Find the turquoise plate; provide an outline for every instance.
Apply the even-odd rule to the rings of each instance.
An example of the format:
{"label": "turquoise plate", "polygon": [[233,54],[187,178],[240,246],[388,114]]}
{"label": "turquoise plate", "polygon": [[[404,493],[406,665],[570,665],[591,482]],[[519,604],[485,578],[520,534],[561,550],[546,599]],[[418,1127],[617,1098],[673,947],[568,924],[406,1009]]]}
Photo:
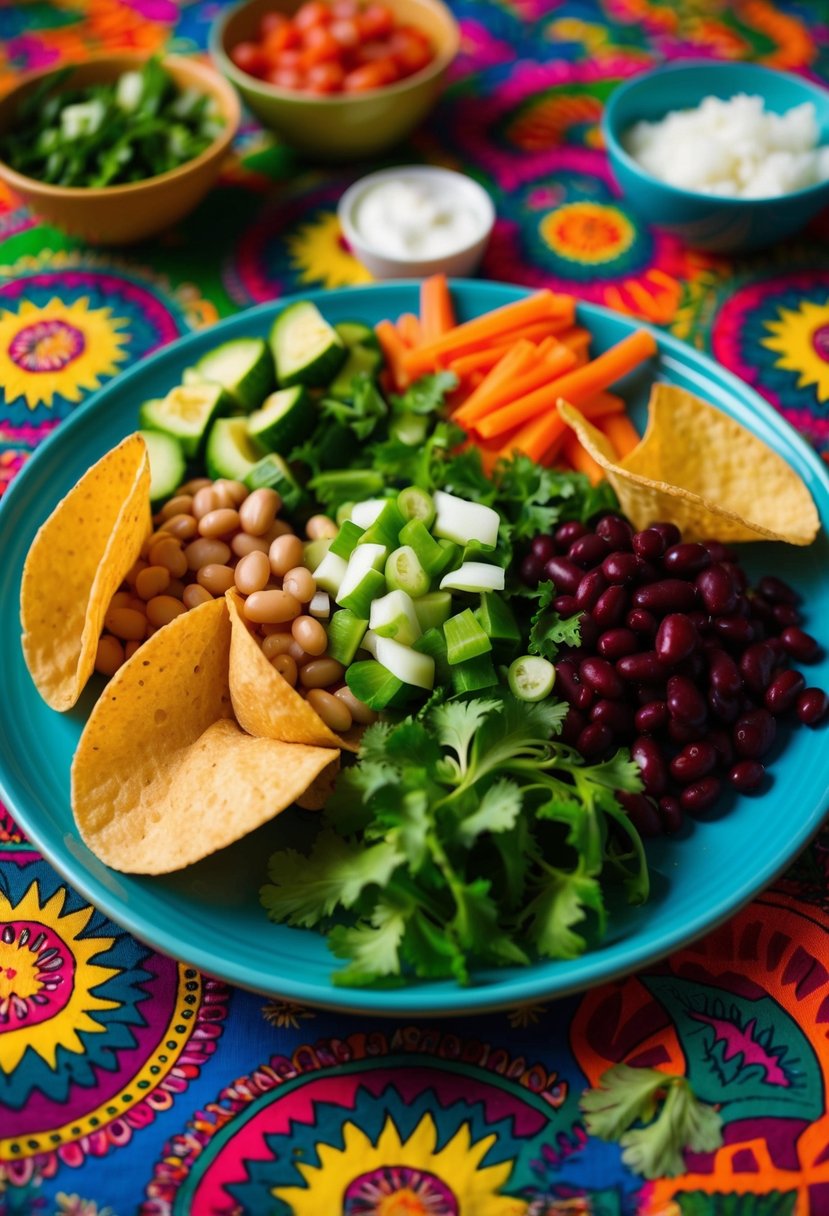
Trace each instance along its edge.
{"label": "turquoise plate", "polygon": [[[57,870],[94,904],[145,942],[229,982],[275,996],[348,1011],[408,1016],[482,1011],[549,998],[593,985],[653,962],[721,922],[777,876],[818,827],[829,802],[829,753],[823,733],[797,729],[771,762],[772,784],[763,796],[726,799],[716,815],[690,824],[679,837],[648,844],[654,895],[645,907],[614,910],[608,935],[600,946],[577,960],[540,963],[527,969],[487,970],[466,990],[448,982],[415,983],[398,991],[338,990],[331,982],[333,959],[315,932],[271,925],[257,904],[267,854],[290,839],[298,825],[291,812],[240,843],[178,874],[153,878],[129,876],[107,869],[81,844],[68,803],[71,757],[98,686],[69,714],[55,714],[40,700],[25,669],[19,639],[18,600],[23,560],[40,523],[89,466],[135,427],[140,402],[162,394],[209,348],[234,337],[265,334],[282,303],[270,303],[186,337],[122,374],[88,401],[37,452],[11,486],[0,507],[0,629],[4,694],[0,703],[0,792],[18,823]],[[829,510],[829,479],[819,459],[757,394],[697,352],[666,334],[658,333],[657,377],[699,393],[749,427],[789,461],[808,485],[820,510],[825,531],[808,550],[766,543],[745,547],[746,562],[754,574],[771,571],[793,580],[806,597],[807,628],[829,620],[829,546],[825,535]],[[370,323],[416,309],[416,284],[397,283],[311,295],[331,321],[358,318]],[[484,312],[525,294],[505,285],[462,281],[454,292],[462,318]],[[622,339],[637,323],[585,304],[578,319],[592,331],[597,352]],[[654,369],[630,378],[625,393],[643,411]],[[809,683],[829,684],[829,661],[809,668]]]}

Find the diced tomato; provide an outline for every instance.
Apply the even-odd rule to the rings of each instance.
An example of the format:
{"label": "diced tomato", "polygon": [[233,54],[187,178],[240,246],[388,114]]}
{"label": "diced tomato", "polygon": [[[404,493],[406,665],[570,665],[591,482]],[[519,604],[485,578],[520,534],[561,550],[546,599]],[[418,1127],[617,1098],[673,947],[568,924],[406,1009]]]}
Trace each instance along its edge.
{"label": "diced tomato", "polygon": [[279,88],[295,91],[304,89],[306,82],[306,77],[300,70],[287,68],[278,68],[273,70],[269,73],[267,78],[269,83]]}
{"label": "diced tomato", "polygon": [[294,14],[293,21],[298,30],[305,30],[316,25],[328,25],[332,15],[330,7],[321,0],[306,0]]}
{"label": "diced tomato", "polygon": [[331,9],[333,16],[337,19],[352,19],[356,18],[360,11],[360,5],[357,0],[334,0]]}
{"label": "diced tomato", "polygon": [[379,59],[370,63],[364,64],[348,73],[345,78],[344,87],[345,92],[360,92],[382,87],[395,81],[398,77],[398,68],[392,59]]}
{"label": "diced tomato", "polygon": [[255,43],[247,41],[238,43],[230,52],[230,57],[233,63],[242,71],[255,76],[263,75],[267,70],[268,63],[262,47]]}
{"label": "diced tomato", "polygon": [[341,91],[345,77],[345,72],[341,65],[335,62],[325,62],[316,64],[309,68],[307,75],[308,86],[312,91],[327,94]]}
{"label": "diced tomato", "polygon": [[301,34],[291,22],[286,22],[285,24],[277,27],[270,31],[264,41],[264,50],[271,62],[275,62],[284,51],[299,47],[301,40]]}
{"label": "diced tomato", "polygon": [[289,24],[289,19],[287,15],[281,12],[274,11],[264,14],[260,22],[260,39],[263,40],[267,38],[269,34],[283,26]]}
{"label": "diced tomato", "polygon": [[343,49],[353,49],[360,43],[360,32],[357,22],[352,18],[339,18],[332,22],[329,28],[331,35]]}
{"label": "diced tomato", "polygon": [[327,27],[321,26],[312,26],[304,31],[303,42],[303,61],[306,67],[310,67],[315,64],[339,59],[341,51],[340,45],[332,35]]}
{"label": "diced tomato", "polygon": [[389,35],[394,27],[394,18],[392,13],[384,4],[370,3],[358,17],[358,22],[362,36],[366,39],[375,39]]}
{"label": "diced tomato", "polygon": [[420,70],[428,64],[433,59],[433,52],[428,40],[420,31],[410,26],[402,26],[395,30],[391,35],[388,41],[388,52],[397,63],[403,75],[409,75]]}
{"label": "diced tomato", "polygon": [[356,58],[359,64],[366,64],[375,62],[389,58],[391,49],[387,41],[374,40],[374,41],[363,42],[359,47],[356,53]]}

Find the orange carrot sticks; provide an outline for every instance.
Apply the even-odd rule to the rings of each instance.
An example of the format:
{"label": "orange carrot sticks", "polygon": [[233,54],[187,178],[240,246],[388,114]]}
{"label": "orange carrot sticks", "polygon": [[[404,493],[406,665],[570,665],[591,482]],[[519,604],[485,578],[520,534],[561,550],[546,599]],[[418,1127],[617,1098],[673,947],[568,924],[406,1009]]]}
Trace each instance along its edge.
{"label": "orange carrot sticks", "polygon": [[571,464],[574,469],[587,475],[593,485],[598,482],[604,477],[604,471],[587,451],[581,446],[575,433],[568,428],[561,446],[562,456]]}
{"label": "orange carrot sticks", "polygon": [[[483,394],[475,406],[470,407],[468,402],[463,408],[464,422],[473,425],[482,438],[494,438],[520,425],[547,404],[554,407],[557,394],[556,381],[575,366],[576,356],[566,347],[560,344],[523,375],[499,385],[489,395]],[[497,426],[490,425],[494,419],[498,419]]]}
{"label": "orange carrot sticks", "polygon": [[410,348],[413,348],[421,344],[422,339],[422,332],[421,323],[417,316],[411,313],[404,313],[398,318],[397,325],[397,329],[406,346]]}
{"label": "orange carrot sticks", "polygon": [[632,451],[640,442],[640,436],[630,420],[624,413],[613,413],[601,418],[597,424],[608,439],[615,451],[618,458],[622,459]]}
{"label": "orange carrot sticks", "polygon": [[455,415],[454,420],[463,423],[463,415],[469,410],[474,409],[477,400],[496,389],[501,383],[506,382],[519,375],[533,364],[537,358],[538,348],[529,342],[519,342],[504,353],[496,364]]}
{"label": "orange carrot sticks", "polygon": [[429,343],[445,335],[455,327],[454,311],[445,274],[437,274],[423,280],[420,290],[420,322],[423,342]]}
{"label": "orange carrot sticks", "polygon": [[387,369],[390,374],[394,389],[401,391],[408,387],[411,382],[411,378],[403,362],[403,358],[406,352],[406,348],[400,335],[392,322],[388,320],[382,320],[375,327],[375,332],[382,350]]}

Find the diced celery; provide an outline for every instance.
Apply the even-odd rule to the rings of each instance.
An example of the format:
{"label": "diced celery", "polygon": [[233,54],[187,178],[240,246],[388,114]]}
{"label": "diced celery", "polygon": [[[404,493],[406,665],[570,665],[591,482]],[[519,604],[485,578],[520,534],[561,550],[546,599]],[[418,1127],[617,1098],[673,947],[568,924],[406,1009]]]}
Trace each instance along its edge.
{"label": "diced celery", "polygon": [[334,554],[327,552],[320,563],[313,571],[313,575],[318,587],[327,592],[335,599],[337,599],[341,583],[345,577],[347,569],[347,565],[344,559]]}
{"label": "diced celery", "polygon": [[431,577],[445,570],[448,564],[447,557],[447,550],[435,540],[422,520],[412,517],[401,530],[399,536],[400,544],[412,548],[425,571]]}
{"label": "diced celery", "polygon": [[420,636],[413,645],[413,649],[420,653],[431,656],[435,663],[436,680],[443,684],[447,684],[451,677],[451,671],[447,657],[447,648],[442,629],[433,627]]}
{"label": "diced celery", "polygon": [[387,499],[367,499],[355,503],[352,509],[351,516],[352,521],[365,529],[374,523],[386,504]]}
{"label": "diced celery", "polygon": [[498,684],[498,678],[490,654],[484,654],[455,665],[451,669],[453,688],[456,693],[474,692]]}
{"label": "diced celery", "polygon": [[452,606],[452,600],[450,592],[429,592],[413,601],[414,611],[421,628],[425,632],[433,628],[442,626],[451,614]]}
{"label": "diced celery", "polygon": [[347,594],[339,593],[338,600],[342,607],[348,609],[361,618],[369,619],[372,602],[383,595],[386,589],[385,579],[379,571],[369,568]]}
{"label": "diced celery", "polygon": [[398,539],[401,528],[405,525],[405,520],[398,508],[395,500],[387,499],[384,504],[382,509],[372,524],[368,526],[360,540],[359,544],[381,544],[391,550],[399,544]]}
{"label": "diced celery", "polygon": [[313,595],[309,604],[308,611],[309,615],[321,620],[326,620],[330,617],[331,603],[329,594],[323,590],[319,590]]}
{"label": "diced celery", "polygon": [[385,568],[386,581],[390,590],[404,590],[414,599],[427,593],[430,588],[430,579],[420,562],[412,546],[405,545],[396,549],[388,558]]}
{"label": "diced celery", "polygon": [[493,508],[471,502],[439,490],[434,493],[434,501],[436,516],[432,530],[434,535],[454,541],[463,546],[474,539],[494,547],[497,543],[500,517]]}
{"label": "diced celery", "polygon": [[400,695],[404,688],[403,682],[374,660],[357,662],[348,667],[345,676],[347,685],[355,697],[375,711],[386,709],[395,698]]}
{"label": "diced celery", "polygon": [[484,631],[471,610],[467,608],[462,612],[448,619],[443,626],[447,647],[447,658],[451,666],[489,652],[492,648],[491,640]]}
{"label": "diced celery", "polygon": [[475,611],[475,615],[484,630],[492,640],[496,657],[505,661],[512,657],[521,641],[521,634],[511,609],[507,603],[497,593],[483,593],[481,597],[481,604]]}
{"label": "diced celery", "polygon": [[323,559],[329,551],[331,546],[331,538],[319,538],[315,540],[306,542],[303,547],[303,563],[309,570],[314,571],[321,563]]}
{"label": "diced celery", "polygon": [[397,503],[399,510],[406,520],[419,520],[428,528],[435,518],[435,508],[433,499],[430,495],[418,487],[410,486],[401,491],[398,496]]}
{"label": "diced celery", "polygon": [[474,562],[465,562],[455,570],[443,576],[440,582],[440,589],[472,592],[503,591],[505,584],[505,573],[503,569],[497,566]]}
{"label": "diced celery", "polygon": [[368,620],[356,616],[346,608],[333,613],[328,626],[328,656],[347,666],[351,663],[362,642],[368,626]]}
{"label": "diced celery", "polygon": [[379,663],[405,684],[430,691],[434,687],[435,664],[431,656],[421,653],[390,638],[385,638],[375,634],[369,629],[363,641],[364,648],[374,655]]}
{"label": "diced celery", "polygon": [[395,590],[372,602],[370,616],[370,629],[381,636],[393,638],[405,645],[412,645],[422,633],[411,597],[403,590]]}
{"label": "diced celery", "polygon": [[350,557],[358,542],[364,534],[364,530],[347,518],[340,526],[338,534],[331,543],[330,551],[336,555],[346,560]]}
{"label": "diced celery", "polygon": [[388,551],[384,546],[373,544],[357,545],[348,560],[346,573],[340,587],[340,596],[337,597],[339,602],[343,602],[341,597],[348,596],[360,582],[367,572],[381,570],[387,556]]}

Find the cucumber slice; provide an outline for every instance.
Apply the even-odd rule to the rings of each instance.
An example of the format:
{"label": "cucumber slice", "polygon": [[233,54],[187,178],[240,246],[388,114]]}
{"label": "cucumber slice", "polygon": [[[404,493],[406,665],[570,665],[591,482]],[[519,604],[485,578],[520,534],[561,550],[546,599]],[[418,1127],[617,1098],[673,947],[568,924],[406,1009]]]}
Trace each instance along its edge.
{"label": "cucumber slice", "polygon": [[350,557],[360,540],[365,534],[363,529],[348,518],[340,526],[339,532],[332,542],[330,547],[332,552],[346,560]]}
{"label": "cucumber slice", "polygon": [[153,502],[170,498],[184,480],[186,464],[181,443],[170,435],[157,431],[140,430],[138,433],[145,442],[149,458],[151,476],[150,497]]}
{"label": "cucumber slice", "polygon": [[206,354],[195,364],[195,369],[205,381],[210,381],[223,386],[239,407],[248,412],[258,406],[274,387],[275,382],[273,358],[266,342],[262,339],[242,338],[223,343]]}
{"label": "cucumber slice", "polygon": [[208,475],[213,478],[225,478],[244,481],[264,454],[250,437],[247,428],[247,419],[243,417],[218,418],[211,427],[208,437],[205,454],[205,461]]}
{"label": "cucumber slice", "polygon": [[355,697],[375,711],[380,711],[386,708],[403,693],[404,684],[376,661],[370,660],[350,665],[345,674],[346,683]]}
{"label": "cucumber slice", "polygon": [[346,609],[342,609],[333,613],[328,626],[328,642],[327,655],[346,666],[352,663],[354,657],[361,645],[369,623],[367,619],[357,617],[354,613]]}
{"label": "cucumber slice", "polygon": [[492,641],[486,634],[470,609],[466,610],[448,619],[444,625],[444,634],[447,646],[447,658],[451,666],[492,651]]}
{"label": "cucumber slice", "polygon": [[286,453],[309,435],[316,421],[316,413],[307,390],[301,385],[272,392],[264,401],[259,409],[254,410],[248,417],[248,430],[253,439],[266,451]]}
{"label": "cucumber slice", "polygon": [[471,503],[457,496],[439,490],[434,493],[434,501],[436,516],[432,530],[435,536],[453,541],[464,546],[474,539],[493,548],[497,545],[500,517],[495,509],[479,504]]}
{"label": "cucumber slice", "polygon": [[452,600],[450,592],[432,592],[413,600],[414,611],[421,628],[425,632],[442,626],[451,614],[452,606]]}
{"label": "cucumber slice", "polygon": [[392,638],[405,645],[411,646],[422,633],[415,611],[414,604],[410,596],[405,591],[395,590],[373,601],[371,605],[369,622],[371,630],[380,636]]}
{"label": "cucumber slice", "polygon": [[361,321],[344,321],[335,323],[334,328],[347,347],[366,347],[379,352],[380,348],[379,341],[373,329]]}
{"label": "cucumber slice", "polygon": [[181,384],[185,386],[191,386],[195,384],[200,384],[204,383],[206,378],[198,370],[197,366],[192,366],[184,369],[181,376]]}
{"label": "cucumber slice", "polygon": [[206,436],[218,417],[229,412],[232,407],[232,400],[218,384],[197,384],[173,388],[164,398],[145,401],[139,409],[139,425],[141,429],[157,431],[171,435],[180,441],[185,457],[189,459],[197,457],[203,449]]}
{"label": "cucumber slice", "polygon": [[[304,492],[283,458],[275,453],[269,453],[258,460],[243,479],[249,490],[260,488],[273,488],[279,493],[287,512],[296,511],[305,498]],[[242,419],[245,424],[248,420]]]}
{"label": "cucumber slice", "polygon": [[553,664],[542,657],[523,655],[515,660],[510,666],[508,674],[508,681],[510,689],[517,698],[530,702],[536,702],[544,699],[551,693],[555,680],[556,670]]}
{"label": "cucumber slice", "polygon": [[435,661],[430,655],[421,653],[392,639],[379,636],[369,630],[363,640],[363,647],[375,656],[377,661],[397,678],[406,684],[429,691],[434,687]]}
{"label": "cucumber slice", "polygon": [[503,591],[505,584],[505,573],[502,567],[476,562],[465,562],[457,569],[443,576],[440,582],[440,590],[453,590],[471,592]]}
{"label": "cucumber slice", "polygon": [[336,600],[341,585],[346,575],[347,565],[344,559],[328,551],[313,571],[313,575],[318,587],[327,592]]}
{"label": "cucumber slice", "polygon": [[346,346],[341,337],[323,317],[315,305],[309,301],[299,301],[283,310],[274,322],[270,334],[270,344],[275,363],[278,382],[283,387],[299,384],[321,387],[327,385],[346,360]]}

